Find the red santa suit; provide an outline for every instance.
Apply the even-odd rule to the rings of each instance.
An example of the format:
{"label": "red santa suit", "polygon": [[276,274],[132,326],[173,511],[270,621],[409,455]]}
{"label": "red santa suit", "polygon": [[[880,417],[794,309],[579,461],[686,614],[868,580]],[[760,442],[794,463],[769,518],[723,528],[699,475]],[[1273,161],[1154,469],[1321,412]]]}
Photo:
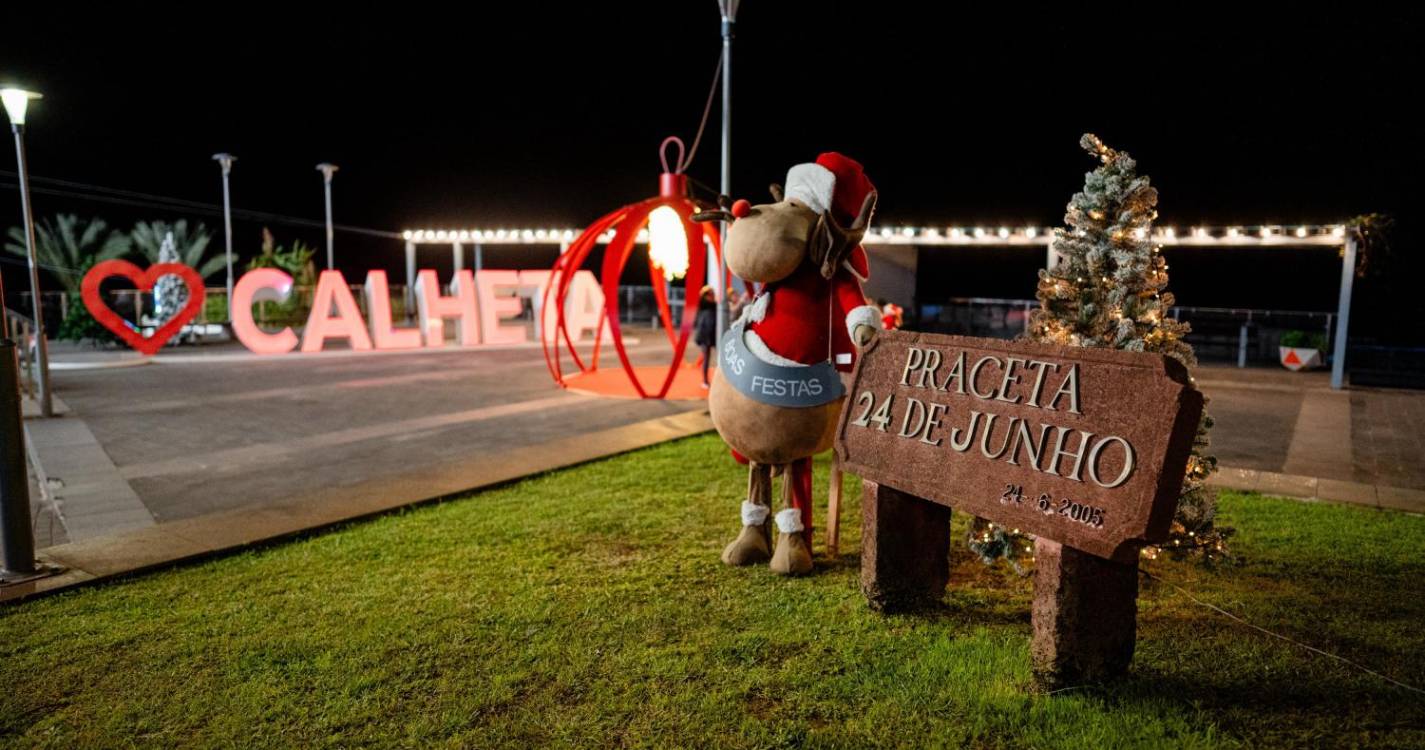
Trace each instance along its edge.
{"label": "red santa suit", "polygon": [[[829,281],[811,261],[804,262],[790,276],[767,284],[744,313],[746,347],[761,360],[784,366],[816,364],[830,359],[839,371],[850,372],[857,354],[852,338],[858,325],[880,328],[881,311],[867,303],[859,283],[870,276],[866,251],[857,245]],[[856,218],[866,197],[875,189],[858,162],[831,151],[818,156],[816,162],[792,166],[786,181],[785,198],[797,200],[819,214],[830,210],[840,226],[849,227]],[[808,545],[812,542],[811,457],[796,460],[791,466],[791,501],[798,514],[779,513],[775,520],[783,533],[805,532]]]}
{"label": "red santa suit", "polygon": [[867,305],[859,282],[867,277],[865,251],[858,246],[829,281],[811,263],[804,263],[790,276],[767,285],[746,311],[747,345],[752,352],[766,361],[784,365],[796,364],[811,365],[830,359],[839,371],[850,372],[856,353],[850,334],[858,324],[879,327],[881,314],[872,306]]}

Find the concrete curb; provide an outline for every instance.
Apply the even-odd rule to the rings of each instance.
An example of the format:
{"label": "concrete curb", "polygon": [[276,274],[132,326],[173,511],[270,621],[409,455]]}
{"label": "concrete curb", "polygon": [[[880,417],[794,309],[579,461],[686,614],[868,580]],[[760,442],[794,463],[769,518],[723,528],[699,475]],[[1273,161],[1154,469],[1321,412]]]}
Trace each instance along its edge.
{"label": "concrete curb", "polygon": [[150,365],[155,361],[153,357],[143,356],[145,357],[78,361],[61,361],[51,362],[50,369],[56,371],[78,371],[116,369]]}
{"label": "concrete curb", "polygon": [[1253,491],[1276,496],[1350,504],[1425,515],[1425,490],[1360,483],[1327,478],[1223,466],[1209,481],[1211,485],[1222,488],[1246,491]]}
{"label": "concrete curb", "polygon": [[235,552],[403,508],[429,503],[713,430],[707,410],[701,409],[499,453],[457,466],[386,477],[354,485],[335,487],[275,505],[257,505],[56,546],[40,551],[40,560],[66,568],[58,575],[0,588],[0,604],[14,603],[97,582]]}

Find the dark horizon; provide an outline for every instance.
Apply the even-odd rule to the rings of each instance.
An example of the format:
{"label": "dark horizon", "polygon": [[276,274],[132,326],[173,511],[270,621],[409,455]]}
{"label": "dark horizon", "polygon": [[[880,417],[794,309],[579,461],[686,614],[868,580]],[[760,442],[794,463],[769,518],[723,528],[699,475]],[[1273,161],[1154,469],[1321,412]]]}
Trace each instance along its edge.
{"label": "dark horizon", "polygon": [[[1398,245],[1415,245],[1423,153],[1416,147],[1420,11],[1330,15],[1234,14],[1230,25],[1209,11],[1172,21],[1103,19],[1079,10],[971,17],[908,5],[833,3],[799,4],[747,0],[742,6],[734,52],[733,192],[756,200],[795,163],[835,149],[861,160],[881,190],[881,224],[1060,225],[1063,207],[1093,163],[1076,147],[1080,133],[1091,131],[1134,156],[1159,189],[1165,225],[1334,223],[1374,211],[1399,220]],[[339,164],[334,189],[335,223],[386,230],[514,226],[581,227],[604,212],[657,191],[658,143],[668,134],[692,142],[720,49],[715,2],[689,3],[630,3],[592,9],[503,8],[466,20],[413,13],[400,19],[345,14],[327,28],[252,17],[217,29],[196,17],[137,18],[130,10],[12,21],[38,31],[0,50],[0,75],[45,93],[33,108],[27,136],[32,175],[215,204],[222,200],[215,151],[234,153],[233,207],[322,221],[321,161]],[[170,212],[40,193],[34,197],[37,217],[68,211],[104,217],[123,229],[136,219],[177,217]],[[399,268],[400,241],[338,232],[337,265],[350,275],[369,267]],[[1281,262],[1264,257],[1237,261],[1214,291],[1249,299]],[[690,175],[706,185],[718,184],[718,109],[716,104]],[[323,247],[323,230],[268,222],[279,239]],[[244,257],[255,254],[262,221],[235,221],[235,249]],[[7,201],[0,224],[18,224],[18,200],[5,173]],[[993,269],[967,272],[965,282],[994,284]],[[192,214],[213,229],[220,250],[221,217]],[[6,264],[8,289],[19,289],[18,266]],[[1213,283],[1211,266],[1186,273]],[[0,159],[0,170],[13,171],[13,155]]]}

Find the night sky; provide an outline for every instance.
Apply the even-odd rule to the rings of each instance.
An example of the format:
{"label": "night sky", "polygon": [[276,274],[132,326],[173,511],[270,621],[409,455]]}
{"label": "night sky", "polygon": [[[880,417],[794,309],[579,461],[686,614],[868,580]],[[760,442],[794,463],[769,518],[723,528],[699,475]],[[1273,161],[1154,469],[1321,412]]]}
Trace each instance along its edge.
{"label": "night sky", "polygon": [[[1396,246],[1418,247],[1421,156],[1421,11],[1367,13],[1346,5],[1321,15],[1304,7],[1257,16],[1196,5],[1176,19],[1159,12],[1120,16],[1092,5],[1049,13],[1016,6],[997,16],[967,13],[965,4],[853,3],[744,0],[734,55],[734,193],[760,200],[791,164],[834,149],[860,159],[881,190],[881,223],[1055,225],[1091,163],[1076,146],[1086,130],[1133,154],[1161,191],[1163,223],[1327,223],[1369,212],[1391,212],[1401,223]],[[0,75],[46,94],[32,109],[28,139],[33,175],[217,204],[222,196],[213,152],[234,152],[233,197],[235,208],[322,220],[321,161],[336,162],[336,222],[390,231],[419,227],[580,226],[614,207],[657,192],[657,143],[671,133],[692,142],[720,49],[714,0],[648,3],[520,3],[459,17],[440,6],[406,8],[401,18],[343,10],[320,23],[297,20],[291,11],[232,6],[222,23],[197,10],[144,17],[131,11],[68,11],[31,19],[8,12]],[[1183,260],[1182,302],[1330,309],[1336,281],[1330,257],[1301,263],[1266,257]],[[401,242],[339,232],[338,263],[352,278],[370,266],[400,267]],[[37,214],[74,210],[125,227],[135,219],[175,218],[172,211],[37,194]],[[322,242],[322,230],[273,221],[236,223],[238,252],[253,254],[264,223],[283,241]],[[717,106],[690,174],[707,185],[718,184]],[[961,294],[999,294],[992,269],[980,262],[945,281]],[[13,155],[0,156],[0,201],[14,202],[0,222],[19,221]],[[1293,271],[1313,276],[1299,293],[1289,289]],[[19,268],[5,265],[6,284],[15,290]],[[190,213],[218,230],[222,219]],[[1385,281],[1374,294],[1397,294]]]}

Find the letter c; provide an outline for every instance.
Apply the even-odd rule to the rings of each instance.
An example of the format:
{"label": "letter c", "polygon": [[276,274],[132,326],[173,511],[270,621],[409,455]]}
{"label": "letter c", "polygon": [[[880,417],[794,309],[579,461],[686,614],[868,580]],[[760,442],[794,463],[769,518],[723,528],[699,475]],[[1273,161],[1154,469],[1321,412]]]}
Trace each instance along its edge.
{"label": "letter c", "polygon": [[230,307],[234,334],[239,341],[255,354],[282,354],[292,351],[298,344],[298,338],[289,326],[274,334],[265,333],[255,323],[252,312],[253,304],[266,301],[285,302],[290,298],[293,280],[289,274],[275,268],[261,268],[250,271],[242,276],[235,286]]}

